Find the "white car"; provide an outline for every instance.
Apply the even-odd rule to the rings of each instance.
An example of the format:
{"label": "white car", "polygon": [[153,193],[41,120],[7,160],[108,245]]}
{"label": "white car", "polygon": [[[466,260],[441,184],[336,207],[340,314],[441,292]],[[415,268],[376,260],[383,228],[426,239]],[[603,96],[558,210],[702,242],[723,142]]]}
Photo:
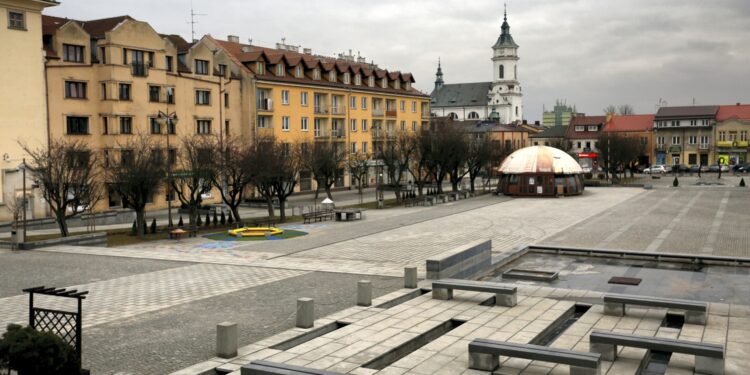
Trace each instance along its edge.
{"label": "white car", "polygon": [[652,166],[644,169],[643,173],[648,174],[664,174],[668,172],[667,167],[663,165],[654,165]]}

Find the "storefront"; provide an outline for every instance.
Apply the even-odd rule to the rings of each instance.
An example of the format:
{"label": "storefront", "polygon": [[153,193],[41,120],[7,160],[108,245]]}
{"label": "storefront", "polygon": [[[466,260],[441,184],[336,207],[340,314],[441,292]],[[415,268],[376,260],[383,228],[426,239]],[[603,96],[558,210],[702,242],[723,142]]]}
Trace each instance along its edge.
{"label": "storefront", "polygon": [[733,141],[731,142],[718,142],[717,147],[717,161],[724,165],[728,165],[731,166],[739,164],[743,164],[747,162],[748,148],[748,141]]}
{"label": "storefront", "polygon": [[588,152],[578,153],[578,162],[584,172],[590,172],[598,169],[598,153]]}

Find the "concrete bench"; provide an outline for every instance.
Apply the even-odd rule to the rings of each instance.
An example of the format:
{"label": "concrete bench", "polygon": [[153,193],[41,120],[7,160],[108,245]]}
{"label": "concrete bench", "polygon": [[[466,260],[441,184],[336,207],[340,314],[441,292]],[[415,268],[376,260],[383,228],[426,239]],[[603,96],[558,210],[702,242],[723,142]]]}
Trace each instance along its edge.
{"label": "concrete bench", "polygon": [[570,365],[570,375],[597,375],[601,373],[601,359],[598,353],[579,352],[536,345],[505,342],[483,339],[474,339],[469,345],[469,369],[492,371],[499,366],[499,356],[503,356]]}
{"label": "concrete bench", "polygon": [[334,372],[298,366],[263,360],[255,360],[241,367],[241,375],[341,375],[341,373]]}
{"label": "concrete bench", "polygon": [[609,315],[621,316],[625,315],[626,305],[633,305],[653,307],[658,307],[674,309],[686,310],[685,320],[687,323],[705,325],[707,317],[708,304],[704,302],[700,302],[685,300],[659,298],[654,297],[614,294],[607,294],[603,296],[604,308],[604,314]]}
{"label": "concrete bench", "polygon": [[640,336],[610,332],[595,331],[590,334],[590,351],[601,354],[602,360],[615,361],[617,350],[617,345],[674,353],[678,353],[695,355],[695,372],[707,374],[724,374],[725,351],[722,345],[692,341],[679,340],[647,336]]}
{"label": "concrete bench", "polygon": [[509,286],[497,283],[455,279],[445,279],[432,282],[432,293],[433,299],[449,300],[453,298],[453,289],[493,293],[496,293],[495,305],[510,307],[516,306],[517,302],[517,287],[513,286]]}

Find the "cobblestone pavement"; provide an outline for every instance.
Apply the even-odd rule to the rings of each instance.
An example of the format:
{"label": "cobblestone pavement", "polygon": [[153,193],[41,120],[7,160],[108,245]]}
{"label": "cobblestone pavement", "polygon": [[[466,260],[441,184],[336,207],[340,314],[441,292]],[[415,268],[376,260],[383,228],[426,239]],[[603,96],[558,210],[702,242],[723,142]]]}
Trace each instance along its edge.
{"label": "cobblestone pavement", "polygon": [[[303,274],[299,271],[278,269],[228,266],[208,264],[197,264],[117,278],[93,283],[69,286],[69,288],[90,291],[84,306],[83,327],[90,327],[109,322],[172,307],[181,304],[231,292]],[[0,320],[3,324],[3,331],[6,323],[23,323],[27,321],[28,313],[28,298],[25,294],[0,299]],[[43,296],[39,296],[34,298],[36,306],[61,310],[75,310],[75,300]]]}
{"label": "cobblestone pavement", "polygon": [[750,212],[750,193],[746,189],[734,187],[730,188],[699,187],[683,188],[657,188],[606,210],[594,221],[572,227],[568,230],[548,238],[541,243],[568,246],[605,248],[655,252],[665,252],[750,257],[750,231],[748,231],[748,212]]}

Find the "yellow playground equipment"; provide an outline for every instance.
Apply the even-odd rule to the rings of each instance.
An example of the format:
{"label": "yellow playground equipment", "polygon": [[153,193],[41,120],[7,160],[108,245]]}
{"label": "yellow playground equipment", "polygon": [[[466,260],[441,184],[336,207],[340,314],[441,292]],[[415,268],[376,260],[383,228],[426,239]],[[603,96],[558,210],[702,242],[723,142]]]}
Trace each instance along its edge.
{"label": "yellow playground equipment", "polygon": [[237,237],[263,237],[267,235],[273,236],[282,234],[285,232],[281,229],[276,227],[245,227],[227,231],[229,235]]}

